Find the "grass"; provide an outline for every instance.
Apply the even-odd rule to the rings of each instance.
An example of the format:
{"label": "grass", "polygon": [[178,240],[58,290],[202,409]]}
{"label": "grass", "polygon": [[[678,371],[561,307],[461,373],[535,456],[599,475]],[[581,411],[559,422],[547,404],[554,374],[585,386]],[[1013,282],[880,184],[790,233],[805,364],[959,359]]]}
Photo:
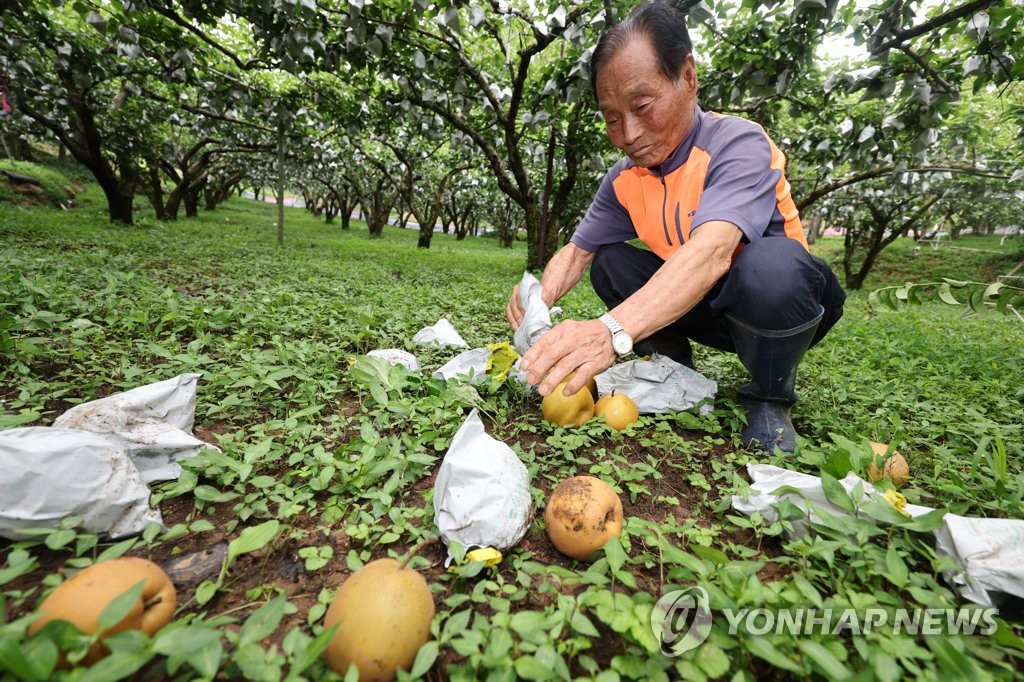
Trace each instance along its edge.
{"label": "grass", "polygon": [[[502,310],[526,260],[522,243],[502,250],[491,240],[436,235],[430,250],[417,250],[415,232],[389,228],[375,241],[357,221],[348,233],[289,209],[284,247],[275,245],[273,205],[237,200],[193,220],[161,223],[143,215],[135,228],[109,226],[101,196],[89,186],[71,213],[0,204],[0,428],[47,424],[74,404],[187,372],[201,372],[195,433],[218,447],[187,461],[181,480],[152,485],[165,525],[119,543],[68,527],[2,545],[0,674],[32,680],[75,673],[53,672],[58,648],[79,652],[89,641],[50,633],[28,638],[26,617],[49,589],[80,567],[121,554],[148,557],[165,566],[226,543],[231,548],[213,573],[181,586],[174,622],[155,636],[125,635],[111,643],[114,653],[90,672],[105,679],[329,679],[319,654],[326,642],[321,619],[334,591],[350,573],[374,558],[405,555],[426,540],[411,564],[430,581],[438,612],[413,672],[431,679],[693,679],[1019,677],[1024,646],[1020,616],[1007,608],[988,634],[932,636],[878,630],[869,634],[730,632],[726,609],[844,608],[958,608],[965,604],[941,577],[951,564],[936,555],[925,523],[850,517],[817,526],[808,538],[788,538],[793,520],[739,515],[729,502],[748,488],[745,465],[759,460],[817,475],[864,471],[868,440],[894,443],[910,462],[912,483],[902,491],[910,502],[975,516],[1023,518],[1024,326],[1008,315],[961,316],[936,303],[881,314],[868,306],[867,291],[851,294],[844,319],[801,366],[794,420],[803,439],[797,455],[755,458],[737,446],[741,413],[732,397],[745,375],[734,357],[699,348],[697,368],[720,383],[712,413],[647,416],[623,433],[593,422],[576,429],[555,428],[541,421],[538,397],[512,383],[443,384],[428,375],[455,353],[412,345],[414,332],[446,316],[473,348],[512,337]],[[433,473],[471,405],[480,408],[489,434],[513,447],[531,474],[535,519],[526,537],[493,569],[474,562],[446,571],[444,547],[433,541]],[[548,542],[540,512],[556,483],[577,472],[600,476],[619,491],[626,511],[625,531],[590,564],[564,558]],[[1020,236],[1007,240],[998,266],[979,252],[944,250],[912,257],[906,242],[883,254],[874,287],[943,277],[985,280],[1021,253]],[[678,657],[665,656],[648,620],[653,603],[665,592],[697,585],[707,589],[715,617],[707,643]],[[353,359],[376,347],[414,351],[426,371],[415,375]],[[596,317],[602,305],[583,285],[561,302],[568,317]],[[838,243],[824,238],[814,249],[834,260]]]}

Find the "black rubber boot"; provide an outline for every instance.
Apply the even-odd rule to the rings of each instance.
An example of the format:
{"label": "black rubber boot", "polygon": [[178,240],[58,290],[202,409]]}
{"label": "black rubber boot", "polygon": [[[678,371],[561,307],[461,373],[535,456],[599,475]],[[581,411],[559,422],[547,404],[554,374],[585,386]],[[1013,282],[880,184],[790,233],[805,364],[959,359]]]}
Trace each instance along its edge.
{"label": "black rubber boot", "polygon": [[750,448],[771,452],[776,447],[786,452],[794,452],[796,435],[790,416],[790,409],[797,399],[795,391],[796,370],[812,341],[823,313],[806,323],[792,329],[780,331],[769,331],[753,328],[727,315],[728,324],[739,359],[751,375],[751,382],[738,390],[738,398],[747,415],[747,423],[742,433],[744,445]]}

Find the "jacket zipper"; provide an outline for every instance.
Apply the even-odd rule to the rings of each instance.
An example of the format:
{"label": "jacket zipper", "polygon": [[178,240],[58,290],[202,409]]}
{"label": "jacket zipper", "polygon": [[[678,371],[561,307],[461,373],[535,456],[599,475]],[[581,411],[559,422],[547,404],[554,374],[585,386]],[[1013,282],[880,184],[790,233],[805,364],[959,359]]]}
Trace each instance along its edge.
{"label": "jacket zipper", "polygon": [[668,245],[673,246],[669,230],[668,221],[666,216],[668,195],[667,194],[667,187],[665,181],[664,174],[659,172],[659,177],[663,190],[663,204],[662,213],[664,234]]}

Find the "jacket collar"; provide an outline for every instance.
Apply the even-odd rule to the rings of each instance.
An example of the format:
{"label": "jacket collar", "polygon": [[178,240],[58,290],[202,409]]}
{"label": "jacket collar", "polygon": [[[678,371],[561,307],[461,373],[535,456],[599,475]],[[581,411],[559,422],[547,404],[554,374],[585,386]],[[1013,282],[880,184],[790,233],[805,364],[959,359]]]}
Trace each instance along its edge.
{"label": "jacket collar", "polygon": [[674,172],[685,163],[689,156],[701,127],[704,114],[698,105],[694,104],[694,112],[692,126],[680,143],[661,164],[646,169],[652,174],[658,177],[664,177]]}

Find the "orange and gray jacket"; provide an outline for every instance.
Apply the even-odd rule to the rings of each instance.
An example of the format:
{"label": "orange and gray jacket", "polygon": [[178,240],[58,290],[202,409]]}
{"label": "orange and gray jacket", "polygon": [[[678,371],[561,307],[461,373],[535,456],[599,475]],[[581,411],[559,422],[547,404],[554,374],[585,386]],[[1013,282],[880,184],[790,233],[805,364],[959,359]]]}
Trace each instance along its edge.
{"label": "orange and gray jacket", "polygon": [[759,125],[737,117],[706,113],[697,108],[691,130],[672,154],[659,166],[643,169],[627,158],[618,161],[606,176],[571,241],[590,253],[605,245],[638,238],[662,259],[666,259],[689,239],[691,231],[706,221],[720,220],[736,224],[744,234],[743,243],[767,236],[785,236],[798,240],[806,248],[807,244],[784,171],[785,157]]}

